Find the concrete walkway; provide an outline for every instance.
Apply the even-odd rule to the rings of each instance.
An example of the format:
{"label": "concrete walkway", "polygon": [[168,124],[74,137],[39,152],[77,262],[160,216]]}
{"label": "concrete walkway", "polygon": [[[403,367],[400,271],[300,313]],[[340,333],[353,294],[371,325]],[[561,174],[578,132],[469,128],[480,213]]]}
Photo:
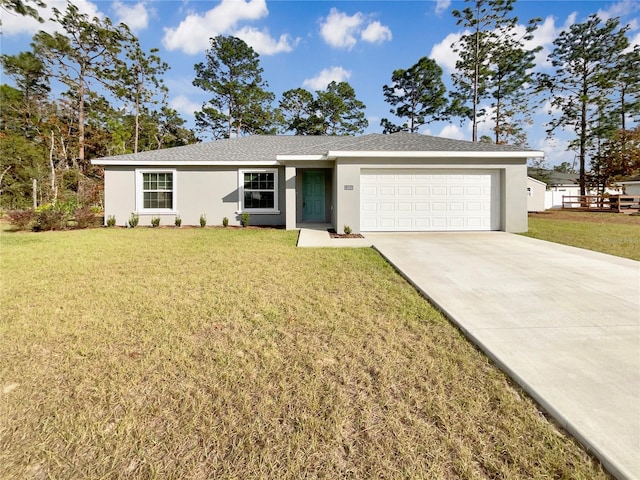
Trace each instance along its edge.
{"label": "concrete walkway", "polygon": [[491,358],[529,393],[563,427],[595,454],[612,474],[621,479],[640,479],[640,262],[500,232],[477,233],[367,233],[366,237],[382,255],[455,323]]}
{"label": "concrete walkway", "polygon": [[366,238],[331,238],[327,230],[332,226],[328,224],[302,224],[300,227],[300,232],[297,245],[299,247],[331,247],[335,248],[342,247],[371,247],[372,243],[370,239]]}

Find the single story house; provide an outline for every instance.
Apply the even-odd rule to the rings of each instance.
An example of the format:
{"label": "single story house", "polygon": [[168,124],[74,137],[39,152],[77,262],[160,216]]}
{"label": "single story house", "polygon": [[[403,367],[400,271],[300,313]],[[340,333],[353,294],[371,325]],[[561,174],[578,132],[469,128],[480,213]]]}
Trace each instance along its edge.
{"label": "single story house", "polygon": [[528,212],[541,212],[547,209],[545,205],[547,190],[547,184],[541,181],[531,177],[527,177],[527,208]]}
{"label": "single story house", "polygon": [[552,170],[546,170],[533,167],[529,167],[528,172],[529,176],[534,177],[546,183],[546,189],[544,209],[558,208],[562,208],[563,202],[563,196],[576,196],[580,195],[579,176],[576,174],[559,172]]}
{"label": "single story house", "polygon": [[292,230],[302,223],[327,223],[341,233],[346,224],[356,233],[363,231],[434,231],[501,230],[511,232],[527,231],[526,158],[543,156],[543,152],[502,145],[454,140],[412,133],[399,132],[391,135],[371,134],[357,137],[343,136],[249,136],[139,153],[100,158],[91,162],[104,168],[105,219],[115,215],[117,225],[125,225],[132,212],[139,214],[141,225],[150,224],[152,216],[160,217],[162,225],[172,225],[176,216],[180,216],[184,225],[198,225],[200,216],[205,214],[209,225],[220,224],[225,216],[231,224],[240,224],[241,213],[249,213],[251,225],[280,225]]}
{"label": "single story house", "polygon": [[617,183],[624,189],[624,194],[629,195],[640,196],[640,175],[628,178],[623,181]]}
{"label": "single story house", "polygon": [[[546,186],[544,209],[558,209],[563,207],[563,197],[578,197],[580,194],[579,175],[576,173],[565,173],[552,170],[540,169],[536,167],[528,167],[528,176],[537,178],[540,182],[543,178]],[[611,194],[620,194],[622,189],[614,187],[612,188],[607,187],[604,193]],[[600,193],[596,190],[587,190],[587,195],[597,195]],[[577,198],[572,198],[573,206],[578,208],[579,204]]]}

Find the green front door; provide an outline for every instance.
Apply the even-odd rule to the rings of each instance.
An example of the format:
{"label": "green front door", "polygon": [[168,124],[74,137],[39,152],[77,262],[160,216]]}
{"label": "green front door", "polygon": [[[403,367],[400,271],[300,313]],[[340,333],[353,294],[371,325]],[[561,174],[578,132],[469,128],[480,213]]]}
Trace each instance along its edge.
{"label": "green front door", "polygon": [[320,171],[308,171],[303,173],[303,221],[325,221],[325,179],[324,172]]}

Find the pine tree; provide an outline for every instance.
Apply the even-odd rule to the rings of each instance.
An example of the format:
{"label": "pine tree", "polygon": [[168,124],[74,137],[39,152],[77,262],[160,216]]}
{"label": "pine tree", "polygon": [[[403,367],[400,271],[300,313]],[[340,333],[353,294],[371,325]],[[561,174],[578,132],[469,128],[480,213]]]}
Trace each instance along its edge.
{"label": "pine tree", "polygon": [[619,78],[623,51],[628,47],[628,40],[625,35],[628,27],[621,27],[617,18],[610,19],[603,23],[597,15],[591,15],[585,22],[571,25],[569,29],[562,32],[554,42],[555,47],[549,56],[556,70],[554,76],[540,75],[540,86],[551,93],[551,106],[561,111],[559,116],[550,120],[547,132],[550,134],[558,128],[567,128],[573,130],[576,136],[570,143],[570,147],[577,150],[579,161],[579,173],[580,195],[586,195],[586,166],[588,154],[596,148],[599,141],[615,132],[615,125],[612,121],[612,112],[615,108],[611,99],[615,83]]}
{"label": "pine tree", "polygon": [[206,51],[206,63],[201,62],[195,65],[196,77],[193,82],[194,85],[213,94],[211,100],[203,105],[203,111],[196,118],[200,129],[213,131],[215,136],[229,138],[234,134],[238,136],[260,132],[273,124],[273,116],[270,104],[275,98],[274,94],[266,90],[268,83],[262,79],[263,70],[260,66],[259,55],[241,39],[228,36],[217,36],[210,39],[211,49]]}
{"label": "pine tree", "polygon": [[442,70],[434,60],[424,57],[408,69],[397,69],[392,74],[391,85],[383,85],[383,92],[386,102],[395,107],[389,111],[398,117],[408,120],[402,125],[396,125],[386,118],[381,120],[381,124],[384,128],[383,133],[393,133],[399,131],[417,132],[421,126],[434,121],[447,119],[445,112],[448,104],[446,97],[446,88],[442,80]]}

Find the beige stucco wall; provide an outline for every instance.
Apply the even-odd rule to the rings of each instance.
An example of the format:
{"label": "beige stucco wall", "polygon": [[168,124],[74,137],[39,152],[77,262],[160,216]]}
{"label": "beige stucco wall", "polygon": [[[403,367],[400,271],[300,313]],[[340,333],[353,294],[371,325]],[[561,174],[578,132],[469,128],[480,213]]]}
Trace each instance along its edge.
{"label": "beige stucco wall", "polygon": [[[348,224],[357,233],[360,228],[360,175],[362,169],[388,168],[435,169],[490,169],[500,173],[500,229],[509,232],[523,232],[527,230],[527,180],[525,159],[494,159],[444,158],[401,159],[385,158],[338,159],[334,162],[330,161],[306,161],[288,162],[286,167],[278,167],[278,184],[279,214],[251,214],[251,225],[283,225],[294,229],[302,218],[302,169],[322,169],[325,173],[326,197],[326,218],[339,232]],[[177,212],[181,217],[184,225],[199,225],[200,214],[206,214],[208,225],[221,225],[223,217],[227,217],[231,225],[239,225],[238,202],[238,167],[168,167],[176,170],[175,186],[176,192],[175,213],[160,215],[162,225],[172,225]],[[105,219],[114,214],[118,225],[125,225],[131,214],[136,208],[136,167],[122,166],[106,166],[105,171]],[[154,215],[140,213],[140,225],[149,225]]]}
{"label": "beige stucco wall", "polygon": [[[174,167],[168,166],[167,169],[175,169],[174,188],[176,192],[174,212],[163,214],[139,213],[141,226],[149,225],[153,216],[161,217],[161,225],[172,225],[178,213],[182,219],[182,225],[199,225],[201,213],[207,216],[207,225],[221,225],[224,217],[228,217],[230,225],[240,225],[240,216],[238,212],[238,168],[226,167]],[[136,167],[108,166],[105,169],[105,221],[111,215],[115,215],[117,225],[126,225],[131,213],[136,211]],[[279,214],[250,214],[250,225],[285,225],[285,183],[284,167],[278,167],[278,188]],[[145,170],[153,170],[153,168],[139,167]]]}
{"label": "beige stucco wall", "polygon": [[546,184],[529,177],[527,177],[527,210],[530,212],[540,212],[545,210]]}
{"label": "beige stucco wall", "polygon": [[484,169],[500,171],[500,229],[509,232],[523,232],[528,230],[526,195],[526,159],[498,159],[438,158],[412,159],[366,158],[364,159],[337,159],[335,168],[336,216],[334,224],[338,231],[343,231],[344,225],[349,225],[355,233],[360,231],[360,174],[362,169],[380,168],[443,169]]}

